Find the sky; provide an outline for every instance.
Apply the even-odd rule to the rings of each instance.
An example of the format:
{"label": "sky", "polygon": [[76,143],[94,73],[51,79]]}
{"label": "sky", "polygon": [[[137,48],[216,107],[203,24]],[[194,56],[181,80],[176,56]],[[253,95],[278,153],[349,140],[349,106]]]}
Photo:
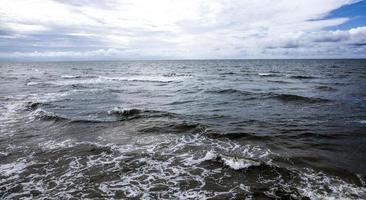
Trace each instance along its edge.
{"label": "sky", "polygon": [[36,0],[0,0],[0,60],[113,60],[168,59],[240,59],[303,58],[366,58],[366,0],[352,0],[196,0]]}

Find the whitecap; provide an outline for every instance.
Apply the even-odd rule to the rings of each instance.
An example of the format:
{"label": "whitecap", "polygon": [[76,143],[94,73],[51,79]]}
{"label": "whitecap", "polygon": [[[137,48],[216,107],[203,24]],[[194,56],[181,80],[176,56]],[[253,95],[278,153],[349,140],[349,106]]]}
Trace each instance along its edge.
{"label": "whitecap", "polygon": [[27,82],[26,85],[28,86],[32,86],[37,85],[42,83],[39,82]]}
{"label": "whitecap", "polygon": [[273,73],[258,73],[259,76],[275,76],[275,74]]}
{"label": "whitecap", "polygon": [[[64,80],[44,82],[28,82],[27,85],[30,86],[41,84],[47,84],[63,86],[71,85],[84,84],[96,84],[112,82],[128,81],[135,82],[154,82],[161,83],[178,82],[183,80],[189,77],[185,76],[176,76],[172,77],[160,76],[135,76],[119,77],[97,76],[91,76],[82,78],[83,77],[66,75],[62,77],[64,78]],[[75,78],[79,78],[81,79],[73,79]]]}
{"label": "whitecap", "polygon": [[188,165],[195,165],[203,162],[209,160],[211,160],[217,157],[217,155],[214,151],[210,150],[211,151],[207,151],[205,155],[203,156],[205,157],[197,158],[196,158],[192,155],[187,158],[184,159],[184,162]]}
{"label": "whitecap", "polygon": [[137,76],[119,77],[112,77],[100,76],[101,80],[102,79],[113,81],[131,81],[148,82],[159,82],[166,83],[171,82],[182,81],[182,80],[187,77],[177,76],[170,77],[164,76],[145,76],[141,75],[143,76]]}
{"label": "whitecap", "polygon": [[67,79],[80,78],[80,76],[68,75],[62,75],[61,78]]}
{"label": "whitecap", "polygon": [[253,166],[257,166],[261,165],[261,162],[245,158],[233,157],[222,155],[221,155],[217,157],[221,160],[222,160],[225,165],[235,170],[238,170],[247,168]]}

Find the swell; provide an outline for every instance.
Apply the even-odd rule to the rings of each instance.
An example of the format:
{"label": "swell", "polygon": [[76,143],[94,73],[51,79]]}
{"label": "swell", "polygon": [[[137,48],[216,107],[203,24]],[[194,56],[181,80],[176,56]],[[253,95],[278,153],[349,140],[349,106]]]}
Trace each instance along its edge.
{"label": "swell", "polygon": [[329,86],[317,86],[316,88],[317,90],[326,91],[337,91],[337,89]]}
{"label": "swell", "polygon": [[137,117],[135,116],[144,117],[176,117],[177,115],[177,114],[169,112],[156,110],[152,110],[136,109],[135,108],[131,109],[124,109],[120,107],[116,107],[106,113],[108,113],[108,115],[112,115],[112,116],[124,118],[127,117]]}
{"label": "swell", "polygon": [[114,109],[110,111],[106,112],[102,112],[96,113],[99,117],[95,119],[82,118],[74,117],[70,117],[62,116],[52,112],[45,110],[41,108],[37,108],[32,114],[34,118],[39,120],[46,121],[64,122],[75,123],[109,123],[132,120],[140,118],[151,118],[168,117],[172,117],[176,116],[176,114],[168,112],[152,110],[132,109]]}
{"label": "swell", "polygon": [[271,140],[274,139],[270,136],[264,135],[258,135],[250,133],[225,133],[225,134],[213,132],[212,133],[208,132],[204,133],[209,137],[216,139],[222,138],[226,138],[232,140],[236,140],[241,139],[259,141]]}
{"label": "swell", "polygon": [[312,76],[302,75],[290,75],[289,78],[294,79],[314,79],[317,77]]}
{"label": "swell", "polygon": [[89,78],[98,78],[98,76],[90,75],[82,75],[84,76],[80,75],[62,75],[61,78],[66,79],[74,79]]}
{"label": "swell", "polygon": [[35,110],[33,114],[33,118],[38,120],[45,121],[50,121],[59,122],[68,121],[69,119],[65,117],[60,116],[52,112],[47,111],[39,108],[40,109]]}
{"label": "swell", "polygon": [[27,110],[33,111],[45,106],[49,104],[48,103],[40,102],[36,102],[28,101],[30,102],[26,102],[25,107]]}
{"label": "swell", "polygon": [[274,98],[284,102],[294,102],[311,103],[322,103],[327,102],[330,100],[326,99],[311,97],[306,97],[298,95],[288,94],[272,94],[272,98]]}
{"label": "swell", "polygon": [[260,99],[262,95],[263,94],[250,92],[246,91],[243,91],[235,89],[224,89],[220,90],[209,90],[205,92],[207,93],[223,95],[238,96],[243,98],[244,96],[245,100],[251,100]]}
{"label": "swell", "polygon": [[210,90],[205,92],[210,93],[237,96],[246,97],[245,100],[251,99],[256,100],[271,99],[275,99],[283,102],[310,103],[323,103],[328,102],[331,100],[320,98],[312,97],[308,97],[292,94],[275,93],[271,92],[267,93],[257,93],[245,91],[243,91],[235,89],[223,89],[221,90]]}
{"label": "swell", "polygon": [[159,134],[183,133],[194,133],[192,134],[199,133],[197,134],[204,132],[205,128],[206,127],[201,124],[197,123],[185,122],[178,122],[171,121],[167,122],[155,122],[152,127],[144,128],[137,131],[142,134],[148,133]]}

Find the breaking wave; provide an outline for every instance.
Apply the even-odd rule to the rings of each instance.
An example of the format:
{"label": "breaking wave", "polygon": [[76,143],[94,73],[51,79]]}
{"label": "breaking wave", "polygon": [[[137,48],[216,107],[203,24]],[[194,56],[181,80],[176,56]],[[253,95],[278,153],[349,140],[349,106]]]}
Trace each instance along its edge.
{"label": "breaking wave", "polygon": [[279,77],[280,75],[281,74],[273,73],[258,73],[259,76],[266,77]]}
{"label": "breaking wave", "polygon": [[52,112],[47,111],[42,109],[37,109],[32,113],[31,118],[39,120],[50,121],[64,121],[68,120],[67,118],[59,116]]}
{"label": "breaking wave", "polygon": [[218,155],[216,159],[219,161],[220,161],[225,165],[235,170],[245,169],[246,168],[254,166],[260,166],[261,164],[261,162],[250,159],[237,157],[233,157],[222,155]]}
{"label": "breaking wave", "polygon": [[31,119],[36,120],[52,121],[59,122],[64,121],[68,121],[72,123],[106,123],[113,122],[124,121],[142,118],[151,118],[172,117],[176,117],[176,114],[162,111],[151,110],[133,109],[125,109],[120,107],[116,107],[109,111],[103,112],[95,113],[98,117],[91,118],[85,117],[84,118],[78,117],[72,117],[62,116],[57,114],[53,112],[48,111],[41,108],[35,108],[36,105],[38,106],[40,104],[33,105],[34,110],[31,114]]}
{"label": "breaking wave", "polygon": [[26,85],[30,86],[43,85],[56,85],[61,86],[68,85],[89,84],[99,84],[103,83],[120,82],[126,81],[135,82],[143,82],[162,83],[179,82],[191,76],[181,76],[175,75],[177,76],[135,76],[119,77],[97,76],[64,76],[63,78],[64,80],[45,82],[34,82],[32,81],[27,83]]}

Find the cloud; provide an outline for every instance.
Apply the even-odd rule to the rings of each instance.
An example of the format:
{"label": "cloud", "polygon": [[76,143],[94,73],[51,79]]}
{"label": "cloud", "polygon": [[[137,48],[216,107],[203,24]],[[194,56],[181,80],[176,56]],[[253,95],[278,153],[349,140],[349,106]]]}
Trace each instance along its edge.
{"label": "cloud", "polygon": [[345,48],[333,48],[333,53],[340,56],[353,54],[354,49],[347,46],[358,46],[358,55],[365,55],[364,47],[366,42],[364,27],[341,31],[325,31],[326,28],[342,24],[349,20],[348,18],[325,18],[330,12],[345,5],[354,3],[357,1],[345,0],[299,0],[295,1],[279,0],[275,2],[268,0],[253,1],[249,0],[156,0],[152,1],[144,0],[83,0],[79,1],[63,0],[0,0],[0,58],[65,59],[143,59],[154,58],[158,59],[211,58],[245,58],[294,57],[304,55],[311,55],[317,47],[315,56],[329,55],[329,48],[341,45]]}
{"label": "cloud", "polygon": [[352,44],[365,43],[366,39],[366,27],[357,27],[359,28],[354,28],[349,30],[343,31],[338,30],[336,31],[321,31],[314,33],[310,35],[310,39],[314,42],[325,43],[337,43]]}

